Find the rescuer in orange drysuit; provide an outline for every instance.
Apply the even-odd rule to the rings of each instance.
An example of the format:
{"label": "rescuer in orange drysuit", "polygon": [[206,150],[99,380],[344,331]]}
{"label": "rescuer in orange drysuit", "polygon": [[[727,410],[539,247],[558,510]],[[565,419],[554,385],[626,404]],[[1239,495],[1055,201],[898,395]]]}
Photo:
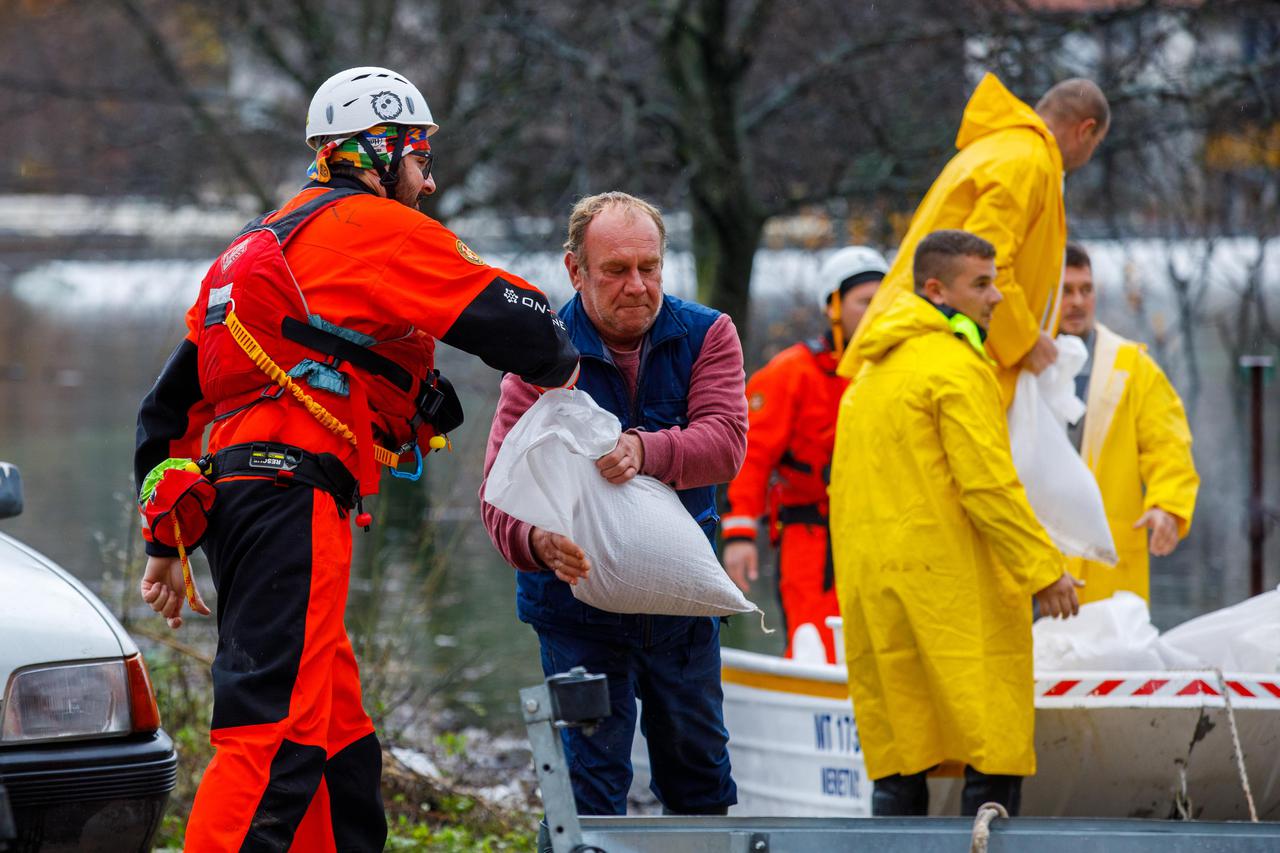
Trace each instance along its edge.
{"label": "rescuer in orange drysuit", "polygon": [[846,342],[850,340],[888,268],[884,258],[872,248],[851,245],[832,254],[821,267],[822,305],[831,327],[821,338],[796,344],[783,351],[752,376],[746,387],[749,406],[748,444],[745,462],[728,488],[729,509],[723,519],[725,569],[744,592],[758,576],[759,556],[757,544],[758,520],[767,516],[770,542],[780,547],[778,586],[785,618],[788,657],[792,657],[795,631],[804,624],[814,625],[821,636],[828,662],[834,662],[834,640],[825,618],[839,614],[834,586],[827,526],[828,506],[827,490],[839,401],[848,381],[834,373]]}

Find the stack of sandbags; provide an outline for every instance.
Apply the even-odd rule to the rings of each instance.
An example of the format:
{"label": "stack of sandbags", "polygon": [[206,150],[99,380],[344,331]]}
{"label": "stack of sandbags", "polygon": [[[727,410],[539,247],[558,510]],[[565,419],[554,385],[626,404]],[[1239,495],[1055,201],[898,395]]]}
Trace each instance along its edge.
{"label": "stack of sandbags", "polygon": [[1067,620],[1041,618],[1035,622],[1032,629],[1034,644],[1034,667],[1037,672],[1066,670],[1131,671],[1202,668],[1195,658],[1162,642],[1158,629],[1151,624],[1146,600],[1130,592],[1119,592],[1107,599],[1082,605],[1078,616]]}
{"label": "stack of sandbags", "polygon": [[1235,605],[1194,618],[1164,633],[1161,638],[1165,645],[1225,671],[1256,673],[1280,673],[1280,587]]}
{"label": "stack of sandbags", "polygon": [[1033,626],[1035,670],[1039,671],[1086,670],[1104,671],[1188,669],[1200,670],[1217,668],[1225,672],[1280,673],[1280,589],[1192,619],[1162,634],[1151,624],[1146,601],[1133,593],[1122,591],[1107,599],[1081,606],[1079,617],[1068,620],[1039,619]]}

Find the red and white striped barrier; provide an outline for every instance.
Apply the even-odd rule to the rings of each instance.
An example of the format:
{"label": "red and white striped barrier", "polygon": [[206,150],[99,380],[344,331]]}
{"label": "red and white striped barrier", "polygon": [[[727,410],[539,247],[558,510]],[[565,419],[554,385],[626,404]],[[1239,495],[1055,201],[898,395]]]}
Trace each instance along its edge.
{"label": "red and white striped barrier", "polygon": [[1221,683],[1216,672],[1200,672],[1100,673],[1061,673],[1045,674],[1037,678],[1035,692],[1038,706],[1044,704],[1041,700],[1133,699],[1138,698],[1195,700],[1197,696],[1206,704],[1219,704],[1212,699],[1223,701],[1223,683],[1234,706],[1261,704],[1280,707],[1280,677],[1254,674],[1224,673]]}

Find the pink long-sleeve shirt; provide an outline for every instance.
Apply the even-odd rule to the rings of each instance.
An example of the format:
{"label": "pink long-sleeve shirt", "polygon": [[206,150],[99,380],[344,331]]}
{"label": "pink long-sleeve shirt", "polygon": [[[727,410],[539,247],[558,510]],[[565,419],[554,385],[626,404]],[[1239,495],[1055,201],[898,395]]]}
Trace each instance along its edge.
{"label": "pink long-sleeve shirt", "polygon": [[[698,357],[692,368],[688,396],[688,425],[653,432],[629,430],[640,438],[645,453],[640,474],[652,476],[678,489],[726,483],[736,475],[745,455],[748,422],[742,347],[731,317],[722,314],[709,329]],[[546,570],[533,555],[530,543],[531,527],[483,501],[485,483],[503,439],[539,395],[538,389],[507,373],[502,382],[500,398],[489,435],[480,494],[483,521],[493,543],[510,565],[525,571]],[[640,346],[630,352],[609,350],[634,402],[640,356]]]}

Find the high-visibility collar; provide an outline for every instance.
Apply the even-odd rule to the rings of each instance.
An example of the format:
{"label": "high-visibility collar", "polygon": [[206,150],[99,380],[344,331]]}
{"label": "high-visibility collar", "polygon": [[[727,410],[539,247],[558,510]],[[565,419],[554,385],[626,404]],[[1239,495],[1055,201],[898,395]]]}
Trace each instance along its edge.
{"label": "high-visibility collar", "polygon": [[929,302],[947,318],[948,326],[956,337],[966,341],[986,361],[993,362],[985,349],[984,344],[988,333],[971,318],[948,305]]}

